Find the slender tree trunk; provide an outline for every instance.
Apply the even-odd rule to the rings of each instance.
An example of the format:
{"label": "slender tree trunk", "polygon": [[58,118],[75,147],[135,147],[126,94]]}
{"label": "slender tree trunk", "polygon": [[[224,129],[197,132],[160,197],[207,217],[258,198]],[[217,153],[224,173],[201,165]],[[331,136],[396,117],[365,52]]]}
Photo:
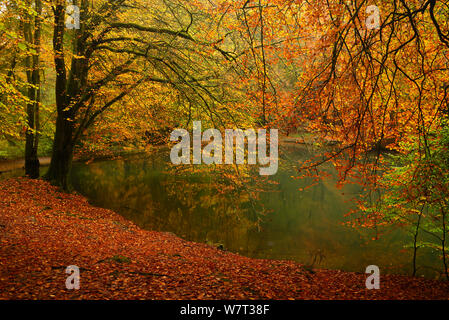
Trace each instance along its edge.
{"label": "slender tree trunk", "polygon": [[264,43],[264,25],[263,10],[261,0],[259,0],[258,6],[259,8],[259,17],[261,26],[260,27],[260,32],[261,52],[263,68],[262,92],[262,119],[263,125],[267,125],[266,106],[266,101],[267,79],[267,69],[265,52]]}
{"label": "slender tree trunk", "polygon": [[421,220],[424,208],[424,206],[423,206],[418,216],[417,225],[416,223],[416,228],[414,236],[413,251],[413,271],[412,276],[416,276],[417,266],[417,252],[419,248],[418,245],[418,238]]}
{"label": "slender tree trunk", "polygon": [[444,209],[442,209],[442,224],[443,228],[442,245],[442,257],[444,269],[444,273],[446,277],[446,281],[447,279],[449,282],[449,273],[447,261],[446,244],[446,236],[447,232],[446,223],[446,213]]}
{"label": "slender tree trunk", "polygon": [[35,32],[34,37],[36,54],[33,55],[33,82],[36,86],[35,95],[34,112],[35,110],[35,126],[34,143],[35,157],[36,175],[39,176],[39,165],[40,165],[37,154],[38,150],[40,133],[40,114],[41,92],[40,62],[41,38],[41,23],[42,5],[41,0],[35,0],[35,5],[37,14],[35,18]]}
{"label": "slender tree trunk", "polygon": [[41,17],[42,9],[41,0],[35,0],[36,15],[33,24],[33,19],[29,14],[24,14],[25,20],[23,27],[24,36],[30,48],[33,48],[35,51],[31,57],[27,56],[25,62],[27,70],[27,79],[29,86],[27,95],[29,99],[27,106],[28,129],[26,133],[25,156],[25,174],[31,178],[37,178],[40,176],[39,169],[40,165],[38,157],[38,147],[40,124],[39,118],[40,90],[40,48],[41,26]]}

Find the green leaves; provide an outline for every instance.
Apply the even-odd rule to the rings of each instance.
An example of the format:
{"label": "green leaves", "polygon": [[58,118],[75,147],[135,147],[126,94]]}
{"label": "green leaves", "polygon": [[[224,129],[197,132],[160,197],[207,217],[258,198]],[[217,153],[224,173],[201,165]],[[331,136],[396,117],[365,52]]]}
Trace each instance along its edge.
{"label": "green leaves", "polygon": [[[433,248],[432,254],[437,254],[442,258],[449,259],[447,248],[449,235],[449,158],[448,154],[449,138],[449,128],[447,124],[447,120],[442,118],[438,127],[426,136],[427,152],[423,150],[422,138],[415,138],[408,146],[408,152],[399,156],[393,156],[389,158],[390,169],[384,173],[380,181],[380,188],[381,196],[373,203],[367,201],[362,205],[368,209],[363,210],[366,216],[376,212],[375,218],[381,223],[393,224],[410,230],[412,243],[403,244],[405,248]],[[443,272],[447,273],[446,264],[442,264]]]}
{"label": "green leaves", "polygon": [[18,48],[23,51],[27,50],[27,45],[24,43],[20,42],[19,44],[18,42]]}

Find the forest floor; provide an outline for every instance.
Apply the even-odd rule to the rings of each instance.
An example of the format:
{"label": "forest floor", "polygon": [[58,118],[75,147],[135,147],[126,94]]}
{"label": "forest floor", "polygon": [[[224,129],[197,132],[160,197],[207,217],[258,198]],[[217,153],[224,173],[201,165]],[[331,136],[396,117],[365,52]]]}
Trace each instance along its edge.
{"label": "forest floor", "polygon": [[[91,206],[85,198],[79,195],[62,193],[46,182],[21,178],[0,181],[0,299],[449,299],[449,282],[438,281],[394,275],[381,275],[381,290],[367,290],[365,286],[366,274],[328,270],[308,270],[298,263],[286,261],[252,259],[217,249],[205,244],[189,242],[168,233],[145,231],[112,211]],[[65,284],[68,275],[64,272],[69,264],[80,267],[80,290],[67,290]]]}

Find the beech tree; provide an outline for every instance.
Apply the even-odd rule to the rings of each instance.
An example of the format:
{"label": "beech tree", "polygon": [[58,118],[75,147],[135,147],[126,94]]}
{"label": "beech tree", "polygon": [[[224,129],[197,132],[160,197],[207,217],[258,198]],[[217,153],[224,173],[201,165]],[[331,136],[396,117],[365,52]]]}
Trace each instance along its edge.
{"label": "beech tree", "polygon": [[34,7],[33,14],[30,13],[30,9],[24,9],[22,17],[23,20],[22,25],[24,38],[31,53],[26,56],[25,61],[26,73],[28,85],[27,94],[28,101],[26,109],[27,115],[28,127],[26,131],[25,162],[25,173],[32,178],[37,178],[40,176],[39,171],[38,149],[40,124],[39,111],[39,104],[41,103],[40,64],[41,30],[41,25],[42,5],[41,0],[36,0],[32,1],[26,0],[25,5],[30,8]]}
{"label": "beech tree", "polygon": [[[168,85],[179,91],[190,100],[196,99],[203,106],[206,113],[213,117],[213,103],[219,99],[215,93],[216,87],[207,85],[218,76],[203,63],[212,61],[213,52],[221,53],[215,49],[213,43],[199,40],[189,34],[195,23],[195,18],[189,7],[178,2],[176,9],[170,8],[175,23],[166,23],[153,6],[165,6],[164,2],[148,4],[142,1],[119,0],[115,1],[74,1],[72,5],[79,6],[79,29],[66,29],[66,2],[62,0],[53,1],[54,27],[53,44],[56,75],[56,103],[57,115],[52,158],[46,178],[65,189],[70,189],[69,175],[72,163],[74,146],[90,126],[109,108],[140,88],[144,88],[145,83],[154,82]],[[166,25],[179,27],[173,30]],[[184,19],[178,19],[182,15]]]}

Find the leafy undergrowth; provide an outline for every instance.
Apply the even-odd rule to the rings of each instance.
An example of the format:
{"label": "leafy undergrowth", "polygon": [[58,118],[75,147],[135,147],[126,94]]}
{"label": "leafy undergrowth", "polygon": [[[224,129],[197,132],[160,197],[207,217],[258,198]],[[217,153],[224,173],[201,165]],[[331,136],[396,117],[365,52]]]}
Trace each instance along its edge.
{"label": "leafy undergrowth", "polygon": [[[0,182],[0,299],[449,299],[449,283],[403,276],[381,275],[381,290],[365,290],[365,274],[326,270],[306,270],[297,262],[252,259],[216,249],[207,245],[185,241],[169,233],[144,231],[114,212],[89,205],[86,199],[78,195],[60,193],[57,189],[45,182],[22,179],[11,179]],[[81,271],[80,290],[67,290],[65,286],[66,277],[65,268],[70,265],[77,265]]]}

